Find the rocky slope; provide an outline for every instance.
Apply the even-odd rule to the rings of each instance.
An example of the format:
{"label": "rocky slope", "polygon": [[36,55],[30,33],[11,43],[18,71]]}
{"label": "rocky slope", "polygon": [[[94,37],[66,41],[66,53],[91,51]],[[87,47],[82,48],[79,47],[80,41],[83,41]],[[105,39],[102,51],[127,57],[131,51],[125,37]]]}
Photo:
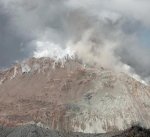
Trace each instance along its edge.
{"label": "rocky slope", "polygon": [[91,133],[103,133],[111,131],[123,130],[129,127],[134,123],[140,123],[146,127],[150,127],[150,90],[149,86],[144,85],[124,73],[115,72],[106,69],[83,65],[80,61],[67,59],[64,61],[59,61],[57,62],[48,58],[37,59],[33,58],[22,63],[14,65],[11,69],[0,71],[0,124],[5,125],[10,127],[32,123],[36,123],[41,126],[62,131],[69,131]]}
{"label": "rocky slope", "polygon": [[39,127],[40,126],[34,125],[27,125],[25,126],[19,126],[14,128],[2,127],[1,125],[0,130],[0,137],[7,137],[5,136],[12,137],[149,137],[150,135],[150,130],[142,128],[143,127],[135,126],[130,128],[123,132],[114,133],[96,134],[87,134],[76,132],[61,132],[47,129]]}
{"label": "rocky slope", "polygon": [[4,137],[8,136],[11,137],[110,137],[115,134],[109,133],[111,134],[86,134],[82,133],[66,132],[60,132],[47,129],[39,127],[36,125],[27,125],[25,126],[19,126],[14,128],[0,127],[0,137]]}

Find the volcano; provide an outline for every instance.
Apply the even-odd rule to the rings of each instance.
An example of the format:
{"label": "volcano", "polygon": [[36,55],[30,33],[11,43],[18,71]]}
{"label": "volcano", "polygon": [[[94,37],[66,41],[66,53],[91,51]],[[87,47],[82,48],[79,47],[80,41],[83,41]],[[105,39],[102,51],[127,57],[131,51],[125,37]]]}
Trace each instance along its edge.
{"label": "volcano", "polygon": [[35,123],[41,127],[59,131],[93,133],[103,133],[128,129],[133,124],[138,123],[150,129],[150,87],[141,83],[130,76],[122,72],[116,72],[112,70],[101,67],[92,66],[83,64],[79,59],[67,59],[64,61],[56,61],[50,58],[32,58],[17,64],[8,69],[0,71],[0,124],[11,128],[22,125],[35,124]]}

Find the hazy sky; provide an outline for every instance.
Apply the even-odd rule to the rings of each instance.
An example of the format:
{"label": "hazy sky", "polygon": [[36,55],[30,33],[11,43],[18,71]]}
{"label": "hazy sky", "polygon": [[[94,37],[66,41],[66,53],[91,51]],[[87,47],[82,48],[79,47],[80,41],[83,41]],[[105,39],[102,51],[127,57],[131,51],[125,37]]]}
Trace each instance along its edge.
{"label": "hazy sky", "polygon": [[[131,67],[131,71],[136,73],[146,80],[150,78],[150,4],[149,0],[74,0],[0,0],[0,67],[5,67],[10,65],[19,60],[33,56],[38,49],[38,42],[43,43],[43,48],[47,48],[47,50],[54,51],[50,48],[55,48],[55,44],[63,49],[70,47],[78,53],[82,58],[88,62],[92,61],[108,67],[114,67],[119,66],[118,68],[122,69],[125,64]],[[44,46],[45,43],[54,43],[49,46]]]}

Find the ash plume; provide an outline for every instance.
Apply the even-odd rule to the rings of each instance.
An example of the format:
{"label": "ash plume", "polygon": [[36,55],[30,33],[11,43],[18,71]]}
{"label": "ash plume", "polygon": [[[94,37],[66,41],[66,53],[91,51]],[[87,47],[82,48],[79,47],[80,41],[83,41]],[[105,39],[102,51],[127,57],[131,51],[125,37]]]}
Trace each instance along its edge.
{"label": "ash plume", "polygon": [[118,71],[122,71],[130,74],[139,79],[142,79],[148,82],[150,78],[150,69],[149,71],[150,63],[149,61],[150,57],[150,48],[149,43],[145,45],[145,41],[148,41],[148,36],[150,36],[150,19],[148,14],[150,11],[150,1],[146,0],[110,0],[83,0],[79,1],[75,0],[1,0],[0,3],[0,67],[4,67],[8,66],[17,60],[21,60],[28,57],[34,56],[38,57],[45,56],[52,56],[57,49],[60,51],[55,53],[64,57],[64,53],[74,52],[86,63],[95,64]]}

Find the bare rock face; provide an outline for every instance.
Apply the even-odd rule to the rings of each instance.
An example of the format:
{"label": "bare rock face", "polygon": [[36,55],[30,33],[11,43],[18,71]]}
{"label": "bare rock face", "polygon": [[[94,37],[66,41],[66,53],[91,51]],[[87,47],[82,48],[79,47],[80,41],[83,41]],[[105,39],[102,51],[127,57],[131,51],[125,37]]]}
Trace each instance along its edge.
{"label": "bare rock face", "polygon": [[0,71],[0,124],[8,126],[14,126],[32,123],[36,123],[41,126],[62,131],[69,131],[91,133],[103,133],[118,130],[123,130],[129,127],[134,123],[139,123],[148,128],[150,127],[150,87],[142,84],[129,76],[123,73],[118,72],[118,73],[102,68],[98,68],[84,65],[77,60],[65,60],[64,62],[60,61],[57,62],[49,58],[43,58],[37,59],[33,58],[21,64],[17,64],[8,70]]}
{"label": "bare rock face", "polygon": [[43,128],[40,127],[35,124],[31,124],[31,125],[20,126],[16,127],[12,127],[10,128],[1,126],[0,129],[0,137],[7,137],[5,136],[12,137],[149,137],[150,135],[150,131],[149,129],[145,129],[141,127],[137,126],[132,127],[124,131],[115,133],[96,134],[88,134],[76,132],[63,132],[52,130],[47,129]]}
{"label": "bare rock face", "polygon": [[[29,125],[14,127],[0,127],[0,137],[7,137],[5,136],[12,137],[111,137],[118,134],[114,133],[100,134],[88,134],[76,132],[65,132],[46,129],[47,128],[42,128],[34,124]],[[142,136],[145,137],[147,136]]]}

